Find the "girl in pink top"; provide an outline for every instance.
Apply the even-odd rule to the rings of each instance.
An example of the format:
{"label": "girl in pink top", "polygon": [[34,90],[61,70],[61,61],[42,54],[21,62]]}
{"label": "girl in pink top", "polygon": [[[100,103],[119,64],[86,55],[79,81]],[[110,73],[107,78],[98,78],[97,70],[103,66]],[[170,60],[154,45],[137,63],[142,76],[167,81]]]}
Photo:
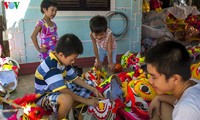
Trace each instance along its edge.
{"label": "girl in pink top", "polygon": [[[45,60],[48,56],[50,52],[54,50],[58,39],[57,28],[56,24],[52,21],[50,20],[54,18],[57,12],[57,3],[53,0],[43,0],[41,4],[41,11],[44,16],[41,20],[38,21],[33,32],[31,36],[33,43],[35,47],[38,51],[39,53],[39,57],[41,61]],[[37,36],[39,33],[40,43],[40,47],[37,40]]]}
{"label": "girl in pink top", "polygon": [[108,69],[111,71],[113,71],[115,63],[116,63],[116,50],[117,46],[116,42],[114,38],[111,30],[107,28],[107,21],[105,17],[97,15],[98,16],[94,16],[90,21],[90,27],[91,31],[90,36],[92,40],[94,53],[96,58],[94,65],[97,69],[101,69],[102,65],[102,63],[104,60],[105,56],[109,57],[108,58]]}

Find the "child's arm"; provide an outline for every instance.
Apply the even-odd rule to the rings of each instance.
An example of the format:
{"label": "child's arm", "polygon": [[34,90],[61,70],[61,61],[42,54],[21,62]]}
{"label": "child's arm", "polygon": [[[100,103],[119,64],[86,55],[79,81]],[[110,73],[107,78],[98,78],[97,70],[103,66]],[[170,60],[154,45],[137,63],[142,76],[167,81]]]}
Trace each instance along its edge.
{"label": "child's arm", "polygon": [[100,59],[98,54],[98,50],[97,46],[96,41],[93,36],[92,33],[90,33],[90,37],[92,41],[94,53],[96,58],[97,66],[94,67],[97,67],[98,70],[100,66],[101,69],[101,64]]}
{"label": "child's arm", "polygon": [[38,27],[35,27],[34,31],[32,33],[31,38],[34,45],[38,52],[46,52],[46,49],[44,48],[39,47],[38,41],[37,40],[37,36],[40,31],[41,31],[42,27],[40,26],[36,26]]}
{"label": "child's arm", "polygon": [[114,67],[113,59],[111,58],[113,58],[112,53],[112,48],[114,39],[112,34],[110,34],[108,40],[108,66],[109,70],[113,71]]}
{"label": "child's arm", "polygon": [[96,88],[89,85],[90,84],[85,83],[85,81],[79,77],[77,79],[73,81],[75,84],[87,89],[93,92],[94,93],[96,97],[103,98],[103,96]]}
{"label": "child's arm", "polygon": [[157,95],[151,102],[149,106],[149,111],[148,109],[149,115],[150,119],[151,118],[154,110],[156,110],[157,114],[160,115],[160,106],[161,108],[160,103],[163,102],[167,103],[173,106],[174,102],[175,104],[176,98],[172,95]]}

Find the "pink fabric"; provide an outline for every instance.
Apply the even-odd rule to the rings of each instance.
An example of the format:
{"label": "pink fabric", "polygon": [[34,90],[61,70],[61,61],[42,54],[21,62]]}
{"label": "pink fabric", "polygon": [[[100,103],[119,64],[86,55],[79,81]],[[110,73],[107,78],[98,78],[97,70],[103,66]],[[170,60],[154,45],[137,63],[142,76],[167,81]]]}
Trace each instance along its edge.
{"label": "pink fabric", "polygon": [[[109,35],[113,32],[109,29],[107,29],[106,33],[106,37],[102,39],[99,39],[101,40],[96,39],[97,43],[97,45],[105,50],[107,50],[107,47]],[[114,38],[113,44],[113,48],[111,49],[116,49],[117,45],[115,40]]]}
{"label": "pink fabric", "polygon": [[41,53],[39,54],[39,58],[43,60],[47,58],[50,52],[55,50],[55,47],[58,40],[57,27],[55,23],[53,21],[54,26],[52,27],[48,26],[48,25],[45,20],[42,19],[38,21],[36,25],[36,27],[39,26],[43,27],[42,28],[42,29],[39,35],[40,39],[40,42],[41,46],[45,46],[47,50],[47,52],[45,53]]}

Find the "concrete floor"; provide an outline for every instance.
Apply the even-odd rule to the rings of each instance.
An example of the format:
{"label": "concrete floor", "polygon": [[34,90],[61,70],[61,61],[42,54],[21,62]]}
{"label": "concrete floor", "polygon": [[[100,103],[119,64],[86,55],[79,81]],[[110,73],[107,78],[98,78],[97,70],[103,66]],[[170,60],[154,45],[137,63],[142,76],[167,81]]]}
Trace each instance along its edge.
{"label": "concrete floor", "polygon": [[22,97],[27,94],[35,93],[34,92],[34,74],[29,74],[31,75],[24,75],[18,76],[18,83],[17,87],[14,91],[10,93],[10,95],[9,99],[14,99]]}

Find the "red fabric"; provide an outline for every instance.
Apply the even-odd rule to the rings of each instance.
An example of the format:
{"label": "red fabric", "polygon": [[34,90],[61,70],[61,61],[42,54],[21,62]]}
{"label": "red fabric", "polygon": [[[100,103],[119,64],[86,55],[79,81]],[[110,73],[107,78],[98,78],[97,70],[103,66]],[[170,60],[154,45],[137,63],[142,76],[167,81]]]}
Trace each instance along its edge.
{"label": "red fabric", "polygon": [[[26,105],[30,105],[31,107],[30,111],[27,112],[29,113],[25,115],[30,119],[28,120],[40,120],[38,119],[42,118],[43,115],[50,115],[51,113],[47,111],[46,111],[42,108],[40,106],[32,107],[31,104],[34,105],[35,105],[35,101],[37,98],[36,94],[30,94],[28,95],[23,96],[25,97],[15,99],[14,101],[13,99],[13,102],[21,106],[26,107],[28,106]],[[12,120],[12,117],[15,117],[13,116],[9,119]]]}

